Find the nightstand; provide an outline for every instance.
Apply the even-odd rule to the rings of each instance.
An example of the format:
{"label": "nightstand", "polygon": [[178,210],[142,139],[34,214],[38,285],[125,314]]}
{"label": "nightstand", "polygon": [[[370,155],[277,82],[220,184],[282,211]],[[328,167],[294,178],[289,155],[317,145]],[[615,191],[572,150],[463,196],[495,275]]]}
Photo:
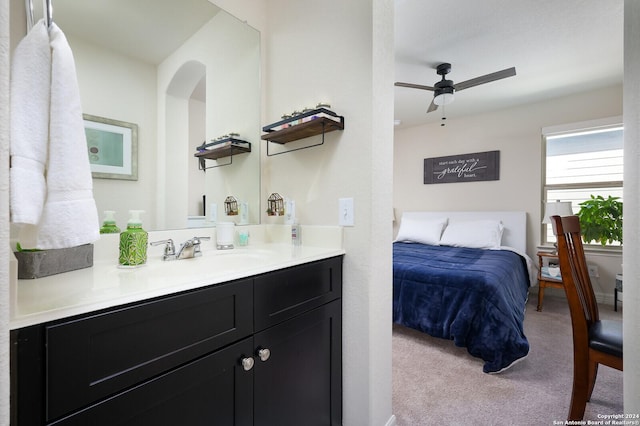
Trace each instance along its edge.
{"label": "nightstand", "polygon": [[538,268],[538,277],[537,275],[539,286],[537,311],[542,311],[542,308],[545,288],[551,288],[564,289],[561,275],[553,276],[549,273],[549,263],[559,265],[557,253],[547,252],[538,252],[537,254],[539,263]]}

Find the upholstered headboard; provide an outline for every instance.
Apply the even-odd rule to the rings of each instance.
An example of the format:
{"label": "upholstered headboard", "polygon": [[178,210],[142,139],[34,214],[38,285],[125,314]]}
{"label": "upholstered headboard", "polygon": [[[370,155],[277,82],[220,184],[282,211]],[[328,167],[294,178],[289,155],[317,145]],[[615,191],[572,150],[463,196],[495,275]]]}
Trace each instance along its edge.
{"label": "upholstered headboard", "polygon": [[500,220],[504,226],[502,238],[502,245],[512,247],[521,252],[526,253],[527,244],[526,233],[526,212],[522,211],[473,211],[463,212],[441,211],[437,212],[415,211],[403,212],[403,217],[410,217],[416,219],[436,219],[444,217],[448,218],[450,223],[457,221],[485,220],[489,219],[494,220]]}

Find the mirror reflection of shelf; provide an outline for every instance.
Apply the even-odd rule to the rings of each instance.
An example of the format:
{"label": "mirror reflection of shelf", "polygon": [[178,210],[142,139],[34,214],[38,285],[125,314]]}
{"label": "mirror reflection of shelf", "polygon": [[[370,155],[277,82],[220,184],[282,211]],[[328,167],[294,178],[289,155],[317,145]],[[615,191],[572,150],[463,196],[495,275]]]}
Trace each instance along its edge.
{"label": "mirror reflection of shelf", "polygon": [[[337,114],[325,108],[318,108],[294,116],[266,126],[262,130],[266,133],[260,138],[267,141],[267,155],[269,156],[317,146],[324,144],[324,134],[332,131],[344,129],[344,117]],[[274,154],[269,154],[269,142],[275,143],[283,145],[287,143],[306,138],[322,134],[322,142],[320,143]]]}
{"label": "mirror reflection of shelf", "polygon": [[[216,140],[210,143],[199,146],[194,156],[199,159],[199,166],[200,170],[204,170],[208,169],[232,164],[233,156],[239,154],[247,153],[251,152],[251,143],[246,141],[230,137],[227,138]],[[217,160],[228,156],[230,159],[228,163],[220,164],[212,166],[206,166],[205,160]]]}

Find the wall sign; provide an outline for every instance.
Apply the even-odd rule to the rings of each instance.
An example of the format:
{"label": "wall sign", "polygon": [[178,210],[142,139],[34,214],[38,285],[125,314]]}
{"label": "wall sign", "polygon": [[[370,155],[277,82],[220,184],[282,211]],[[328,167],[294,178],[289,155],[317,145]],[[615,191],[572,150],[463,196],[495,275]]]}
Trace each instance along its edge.
{"label": "wall sign", "polygon": [[499,180],[499,157],[500,151],[490,151],[486,152],[456,155],[441,157],[428,158],[424,159],[424,184],[480,181]]}

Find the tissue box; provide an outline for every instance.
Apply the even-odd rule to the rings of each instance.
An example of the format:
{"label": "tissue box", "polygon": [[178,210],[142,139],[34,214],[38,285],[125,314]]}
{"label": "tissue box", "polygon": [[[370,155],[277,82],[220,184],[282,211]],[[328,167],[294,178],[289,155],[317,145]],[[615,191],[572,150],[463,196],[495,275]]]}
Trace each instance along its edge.
{"label": "tissue box", "polygon": [[39,278],[93,266],[93,244],[86,244],[79,246],[70,248],[58,249],[53,249],[29,252],[14,252],[18,262],[18,279],[30,279]]}

